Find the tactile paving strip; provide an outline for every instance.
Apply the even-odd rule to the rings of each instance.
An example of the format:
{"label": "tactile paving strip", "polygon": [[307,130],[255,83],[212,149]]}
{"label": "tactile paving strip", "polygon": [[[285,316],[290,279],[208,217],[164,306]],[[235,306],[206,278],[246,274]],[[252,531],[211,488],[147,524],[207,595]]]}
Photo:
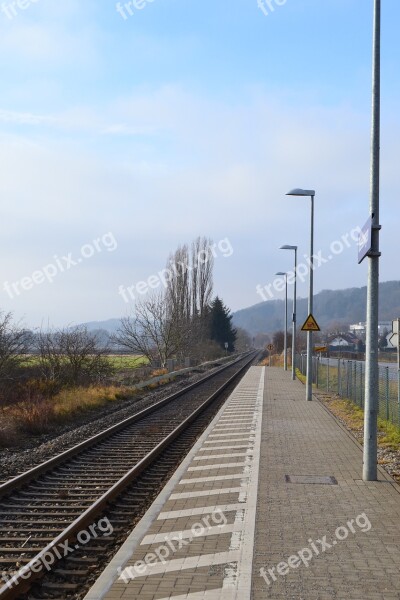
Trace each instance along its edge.
{"label": "tactile paving strip", "polygon": [[164,502],[156,502],[87,595],[85,600],[113,599],[136,600],[250,600],[254,534],[257,497],[265,368],[251,367],[179,469],[176,481],[166,486],[161,494]]}

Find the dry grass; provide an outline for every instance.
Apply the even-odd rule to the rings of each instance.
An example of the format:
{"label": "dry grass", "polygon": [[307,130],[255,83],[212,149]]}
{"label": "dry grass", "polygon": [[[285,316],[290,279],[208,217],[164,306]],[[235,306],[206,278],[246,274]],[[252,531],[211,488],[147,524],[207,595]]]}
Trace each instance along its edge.
{"label": "dry grass", "polygon": [[347,399],[329,399],[325,398],[324,402],[333,413],[341,420],[346,423],[349,428],[353,431],[362,431],[364,424],[364,414],[363,410]]}
{"label": "dry grass", "polygon": [[381,419],[378,419],[378,423],[379,427],[383,434],[379,440],[379,444],[383,447],[393,450],[400,450],[400,429],[394,425],[386,421],[382,421]]}
{"label": "dry grass", "polygon": [[9,411],[12,420],[18,430],[28,434],[37,435],[48,432],[55,421],[54,407],[51,400],[47,399],[41,399],[37,398],[28,401],[22,402],[12,407]]}
{"label": "dry grass", "polygon": [[67,422],[75,418],[80,414],[89,412],[112,402],[119,402],[131,397],[135,392],[127,388],[112,386],[92,386],[88,388],[78,388],[61,391],[52,398],[47,398],[37,394],[29,399],[0,409],[0,446],[6,447],[12,445],[13,440],[17,443],[18,434],[40,435],[50,431],[55,425]]}
{"label": "dry grass", "polygon": [[[323,391],[324,385],[322,381],[321,389],[315,389],[314,393],[318,396],[319,400],[324,403],[333,414],[346,425],[348,429],[357,435],[358,440],[362,443],[364,424],[364,410],[357,405],[351,400],[345,398],[341,398],[332,392],[328,393]],[[378,417],[378,446],[387,450],[400,451],[400,428],[395,425],[391,422]],[[397,382],[389,382],[389,389],[390,394],[397,397]],[[337,369],[331,367],[330,372],[330,382],[335,376],[337,384]],[[297,368],[296,373],[297,377],[302,383],[306,383],[306,377],[304,377]]]}
{"label": "dry grass", "polygon": [[298,369],[296,369],[296,376],[304,385],[306,382],[306,376],[302,374],[300,370]]}
{"label": "dry grass", "polygon": [[[326,393],[321,394],[317,392],[317,396],[338,419],[345,424],[348,429],[357,435],[357,439],[362,443],[362,437],[364,426],[364,411],[350,400],[338,398]],[[400,429],[391,423],[382,419],[378,418],[378,446],[389,450],[400,451]]]}
{"label": "dry grass", "polygon": [[11,447],[17,445],[18,441],[18,429],[15,422],[12,420],[8,420],[6,421],[2,419],[0,425],[0,447]]}
{"label": "dry grass", "polygon": [[168,370],[164,368],[165,369],[157,369],[151,372],[151,373],[150,377],[157,377],[168,374]]}
{"label": "dry grass", "polygon": [[[284,367],[284,356],[281,354],[275,354],[271,356],[271,365],[271,366],[276,367]],[[270,364],[270,358],[268,357],[267,357],[261,361],[260,366],[269,366]],[[290,367],[291,369],[291,363],[290,356],[288,356],[288,368]]]}
{"label": "dry grass", "polygon": [[65,417],[73,416],[79,413],[95,409],[108,403],[126,399],[134,394],[129,388],[122,388],[114,386],[92,386],[88,388],[79,388],[63,390],[56,395],[52,401],[54,406],[54,413],[56,417],[64,420]]}

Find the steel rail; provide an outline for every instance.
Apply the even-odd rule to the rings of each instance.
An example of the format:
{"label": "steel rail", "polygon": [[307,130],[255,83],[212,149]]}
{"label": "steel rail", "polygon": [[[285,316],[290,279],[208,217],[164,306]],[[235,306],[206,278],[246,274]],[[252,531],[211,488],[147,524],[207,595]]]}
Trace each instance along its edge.
{"label": "steel rail", "polygon": [[[49,562],[50,557],[54,557],[54,565],[61,559],[59,549],[66,542],[73,541],[80,532],[93,523],[94,519],[100,515],[107,507],[114,500],[151,464],[158,458],[160,454],[178,438],[180,434],[190,426],[197,418],[253,361],[257,353],[252,353],[248,361],[213,393],[179,425],[130,470],[114,484],[99,498],[23,567],[0,589],[0,600],[13,600],[31,588],[33,582],[44,575],[45,563]],[[202,379],[184,389],[183,393],[195,388],[228,368],[224,367],[211,375]],[[181,392],[153,406],[159,406],[169,400],[179,397]],[[229,367],[247,358],[242,357],[229,364]],[[137,417],[149,409],[145,409],[133,417]],[[65,457],[70,451],[58,455]],[[84,444],[96,438],[96,437],[88,439]],[[105,431],[113,430],[116,426]],[[81,444],[72,449],[79,448]],[[128,418],[123,423],[133,418]],[[27,472],[30,473],[37,468]]]}
{"label": "steel rail", "polygon": [[57,455],[0,485],[0,498],[1,498],[21,487],[28,482],[45,473],[74,456],[119,432],[149,415],[193,389],[197,388],[220,373],[244,359],[245,355],[223,366],[216,371],[207,375],[196,382],[172,394],[150,406],[76,445],[69,449]]}

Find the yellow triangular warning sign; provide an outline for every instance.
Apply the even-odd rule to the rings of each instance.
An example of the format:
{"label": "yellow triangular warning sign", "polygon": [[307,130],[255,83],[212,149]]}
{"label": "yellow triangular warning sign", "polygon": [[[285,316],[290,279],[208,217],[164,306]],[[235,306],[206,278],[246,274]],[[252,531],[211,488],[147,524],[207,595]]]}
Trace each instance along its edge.
{"label": "yellow triangular warning sign", "polygon": [[307,318],[301,329],[303,331],[320,331],[320,328],[312,314],[310,314]]}

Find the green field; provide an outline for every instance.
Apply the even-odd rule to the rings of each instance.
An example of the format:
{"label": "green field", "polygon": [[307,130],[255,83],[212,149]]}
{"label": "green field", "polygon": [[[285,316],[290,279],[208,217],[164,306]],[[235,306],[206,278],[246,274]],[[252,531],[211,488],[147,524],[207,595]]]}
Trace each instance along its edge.
{"label": "green field", "polygon": [[[146,357],[138,355],[108,355],[108,359],[114,369],[118,371],[128,369],[133,369],[138,367],[143,366],[148,364],[148,360]],[[39,364],[39,357],[35,355],[28,356],[22,361],[21,366],[26,367],[33,367]]]}
{"label": "green field", "polygon": [[116,370],[131,369],[136,368],[140,366],[144,366],[148,364],[148,360],[145,356],[125,355],[109,355],[109,360],[112,365]]}

